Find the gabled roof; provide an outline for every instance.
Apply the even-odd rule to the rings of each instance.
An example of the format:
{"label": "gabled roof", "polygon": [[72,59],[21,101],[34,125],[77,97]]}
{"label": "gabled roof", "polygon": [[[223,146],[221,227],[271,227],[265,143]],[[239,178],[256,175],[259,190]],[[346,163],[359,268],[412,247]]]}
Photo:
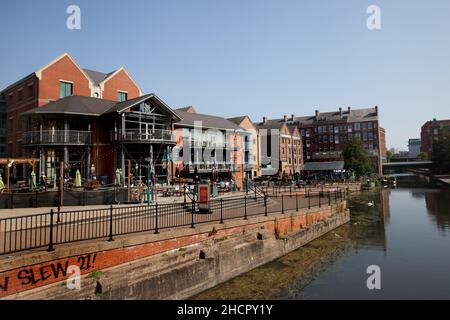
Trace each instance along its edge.
{"label": "gabled roof", "polygon": [[228,120],[238,125],[239,125],[247,118],[251,119],[247,116],[240,116],[238,117],[228,118]]}
{"label": "gabled roof", "polygon": [[99,116],[107,112],[118,102],[115,101],[107,100],[90,97],[78,96],[70,96],[51,102],[44,106],[35,108],[31,110],[21,114],[22,115],[33,115],[56,114],[83,115],[84,116]]}
{"label": "gabled roof", "polygon": [[197,113],[188,112],[178,109],[174,111],[179,115],[182,120],[174,125],[177,127],[194,127],[195,122],[201,121],[203,128],[213,129],[236,130],[243,129],[234,123],[222,117],[203,114]]}
{"label": "gabled roof", "polygon": [[151,93],[139,97],[122,102],[117,103],[106,113],[116,112],[121,113],[132,107],[141,103],[149,99],[152,99],[156,100],[163,111],[170,115],[176,120],[181,120],[181,119],[177,113],[171,108],[162,100],[157,96],[153,93]]}

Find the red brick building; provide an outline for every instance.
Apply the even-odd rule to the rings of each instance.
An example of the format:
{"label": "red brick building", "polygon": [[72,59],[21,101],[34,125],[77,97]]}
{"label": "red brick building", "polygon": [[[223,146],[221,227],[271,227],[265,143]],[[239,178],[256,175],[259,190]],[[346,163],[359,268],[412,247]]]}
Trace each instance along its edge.
{"label": "red brick building", "polygon": [[450,120],[441,120],[433,119],[432,121],[428,121],[422,126],[421,131],[421,152],[424,152],[431,156],[433,149],[433,142],[441,140],[443,137],[444,131],[445,129],[449,130],[450,126]]}
{"label": "red brick building", "polygon": [[[33,135],[33,130],[37,130],[35,118],[20,116],[24,113],[68,96],[74,96],[100,98],[113,101],[123,101],[141,96],[142,92],[125,68],[121,67],[117,70],[108,73],[104,73],[81,68],[78,64],[68,53],[64,53],[44,66],[5,88],[0,93],[3,98],[6,117],[5,121],[6,127],[5,151],[4,156],[15,158],[37,156],[36,154],[32,154],[30,149],[24,147],[24,139]],[[63,128],[67,123],[48,122],[38,130],[44,133],[54,132]],[[12,178],[26,174],[14,166],[12,170]],[[44,157],[51,160],[55,155],[49,154]],[[82,129],[87,131],[96,129],[87,127]],[[68,159],[68,150],[66,147],[65,152]],[[38,155],[42,159],[43,155]]]}
{"label": "red brick building", "polygon": [[19,115],[34,108],[43,106],[51,102],[67,96],[76,96],[93,97],[116,101],[131,99],[143,95],[139,87],[123,67],[113,72],[103,73],[81,68],[69,54],[65,53],[46,65],[4,89],[1,93],[6,103],[6,117],[7,125],[6,154],[10,157],[19,157],[27,155],[23,147],[23,134],[31,129],[31,123],[26,123],[26,119]]}

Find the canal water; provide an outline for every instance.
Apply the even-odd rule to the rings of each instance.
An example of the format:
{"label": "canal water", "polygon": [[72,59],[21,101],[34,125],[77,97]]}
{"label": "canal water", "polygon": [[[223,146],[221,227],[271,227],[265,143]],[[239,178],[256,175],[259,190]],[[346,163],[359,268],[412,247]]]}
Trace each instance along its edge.
{"label": "canal water", "polygon": [[[423,181],[406,177],[400,179],[397,189],[385,189],[375,192],[367,192],[353,197],[350,203],[351,222],[337,229],[301,248],[275,261],[258,268],[198,295],[193,299],[288,299],[292,300],[307,299],[450,299],[450,190],[437,188]],[[371,290],[367,289],[367,268],[372,265],[380,266],[381,275],[381,290]],[[375,205],[371,207],[368,205],[372,200]]]}

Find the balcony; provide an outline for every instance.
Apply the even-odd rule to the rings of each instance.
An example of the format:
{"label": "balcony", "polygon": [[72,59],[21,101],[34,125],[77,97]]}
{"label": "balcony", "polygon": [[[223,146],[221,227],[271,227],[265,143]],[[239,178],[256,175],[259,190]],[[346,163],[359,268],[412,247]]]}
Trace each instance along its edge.
{"label": "balcony", "polygon": [[196,165],[192,163],[188,164],[189,172],[193,173],[195,171],[195,167],[197,167],[197,171],[200,173],[210,172],[214,171],[219,172],[240,171],[237,169],[241,169],[237,166],[229,163],[218,163],[214,164],[204,163],[200,163]]}
{"label": "balcony", "polygon": [[134,130],[116,131],[112,131],[110,136],[112,142],[129,143],[166,143],[175,144],[176,140],[175,135],[169,130],[163,130],[145,131],[136,129]]}
{"label": "balcony", "polygon": [[[190,139],[190,147],[193,148],[202,148],[219,149],[217,150],[224,149],[234,149],[234,148],[231,142],[227,141],[213,141],[198,139],[200,140]],[[240,148],[235,148],[238,149]]]}
{"label": "balcony", "polygon": [[71,145],[78,146],[87,145],[91,144],[91,132],[87,131],[65,130],[47,130],[45,131],[41,131],[25,132],[23,135],[23,144],[26,146],[47,145],[54,146],[60,145],[63,146]]}

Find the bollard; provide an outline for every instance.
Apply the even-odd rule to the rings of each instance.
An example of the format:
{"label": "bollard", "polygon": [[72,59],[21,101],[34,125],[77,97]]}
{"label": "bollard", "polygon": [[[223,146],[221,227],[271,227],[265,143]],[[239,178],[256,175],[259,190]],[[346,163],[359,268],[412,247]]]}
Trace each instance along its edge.
{"label": "bollard", "polygon": [[282,193],[281,197],[282,203],[282,214],[286,213],[284,211],[284,196]]}

